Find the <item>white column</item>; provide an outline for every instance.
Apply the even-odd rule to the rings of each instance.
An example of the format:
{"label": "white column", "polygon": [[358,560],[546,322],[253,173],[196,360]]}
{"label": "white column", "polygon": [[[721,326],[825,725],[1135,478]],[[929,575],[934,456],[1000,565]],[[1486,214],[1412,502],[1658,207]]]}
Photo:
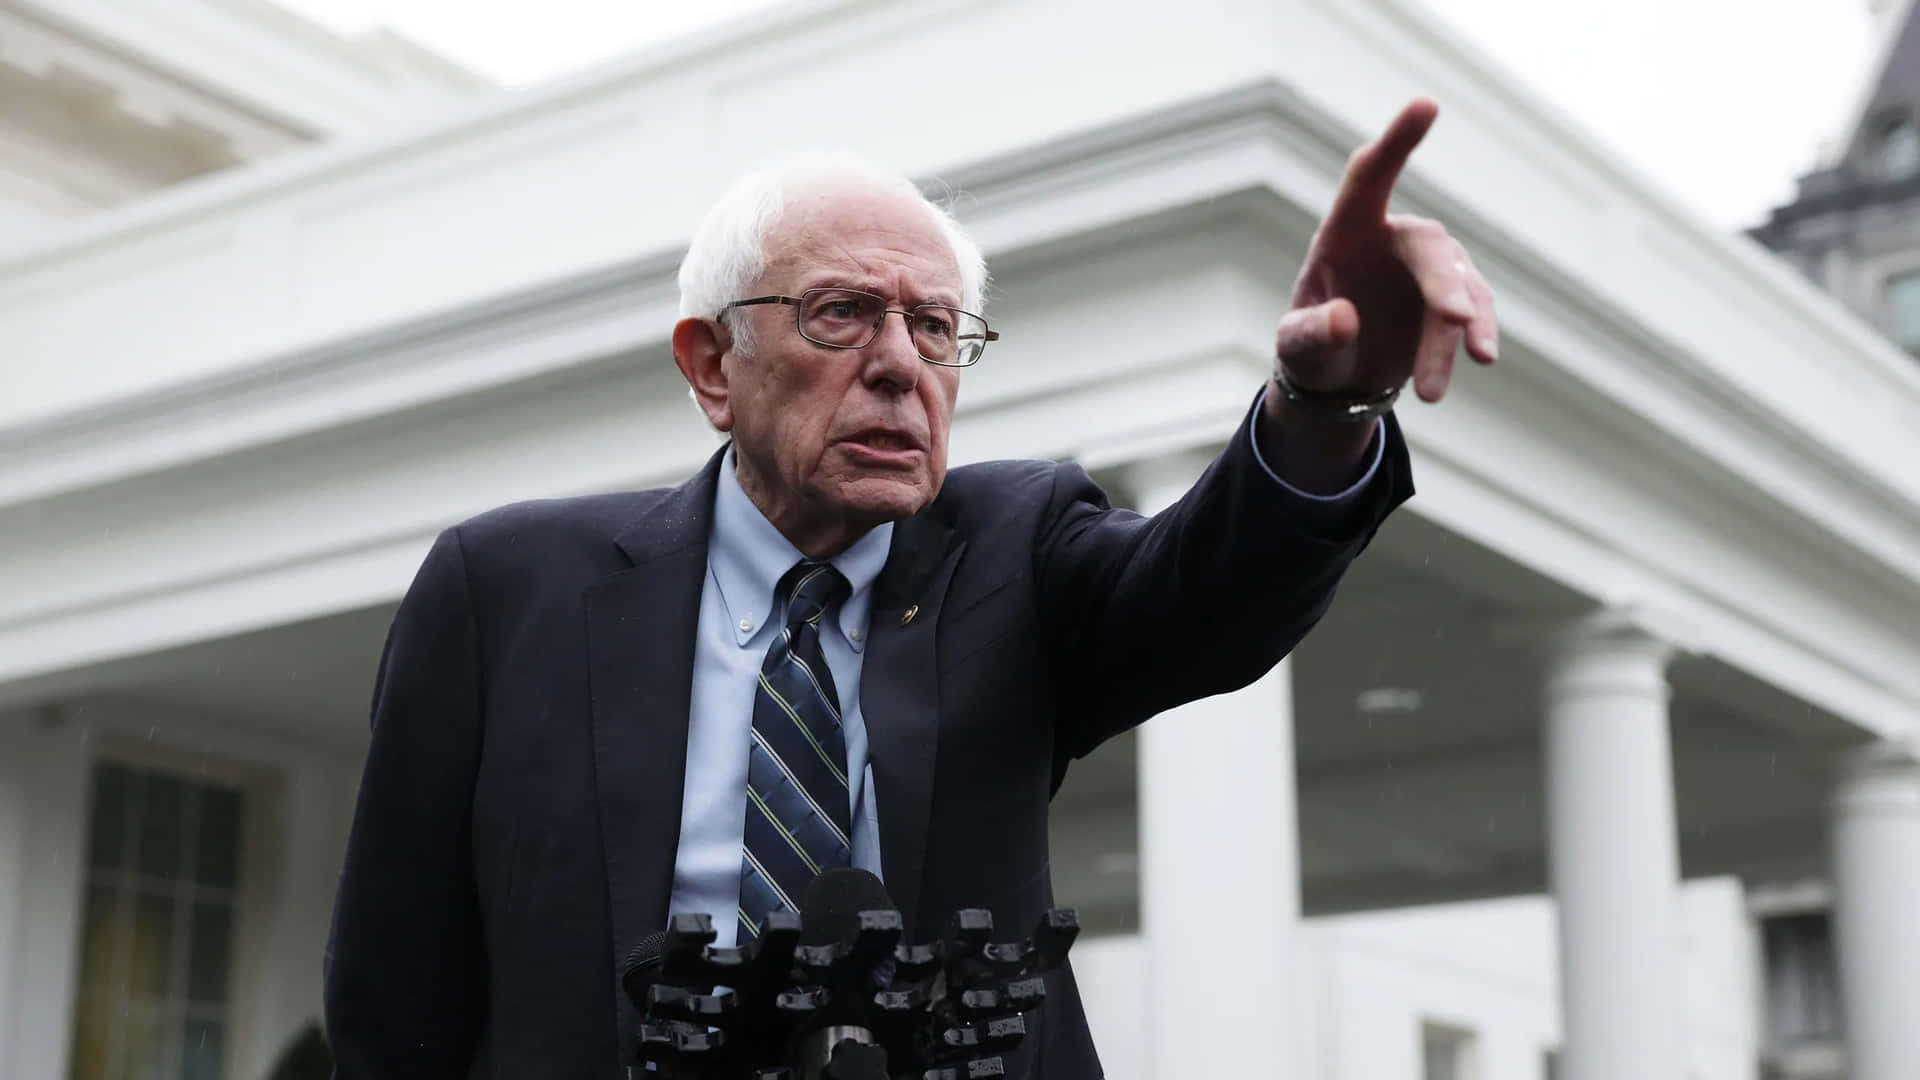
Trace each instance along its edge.
{"label": "white column", "polygon": [[1665,667],[1673,647],[1619,613],[1605,612],[1566,628],[1554,640],[1546,682],[1544,753],[1550,880],[1558,911],[1563,1029],[1562,1075],[1567,1080],[1679,1080],[1683,1072],[1680,1011],[1685,1000],[1675,983],[1682,973],[1677,947],[1678,863]]}
{"label": "white column", "polygon": [[67,1076],[78,965],[80,920],[84,905],[87,800],[91,757],[84,728],[56,711],[45,711],[24,721],[11,716],[4,747],[9,829],[16,830],[12,866],[0,868],[0,889],[10,890],[12,900],[2,904],[13,923],[8,954],[0,959],[0,979],[11,983],[7,1015],[0,1015],[0,1080]]}
{"label": "white column", "polygon": [[1856,752],[1845,765],[1833,802],[1832,852],[1835,890],[1835,931],[1850,1071],[1853,1080],[1909,1080],[1920,1075],[1920,741],[1879,743]]}
{"label": "white column", "polygon": [[[1203,699],[1159,715],[1140,729],[1137,745],[1143,934],[1145,940],[1150,1060],[1144,1075],[1156,1080],[1208,1077],[1297,1075],[1297,1017],[1292,991],[1300,909],[1297,821],[1290,668],[1285,663],[1239,692]],[[1136,471],[1137,506],[1155,510],[1172,502],[1198,474],[1197,461],[1157,462],[1158,477]]]}
{"label": "white column", "polygon": [[21,997],[32,990],[25,967],[22,944],[25,932],[26,863],[31,843],[31,805],[25,766],[31,761],[28,729],[34,719],[25,713],[0,712],[0,1080],[9,1080],[14,1071],[6,1048],[13,1042],[16,989]]}

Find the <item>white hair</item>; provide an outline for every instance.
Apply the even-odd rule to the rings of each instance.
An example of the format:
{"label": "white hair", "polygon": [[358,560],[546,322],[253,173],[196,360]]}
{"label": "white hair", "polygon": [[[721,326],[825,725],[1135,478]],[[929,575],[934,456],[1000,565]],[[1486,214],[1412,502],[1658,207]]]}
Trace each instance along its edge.
{"label": "white hair", "polygon": [[[791,196],[825,186],[864,187],[906,196],[923,204],[953,253],[961,280],[961,308],[984,315],[987,272],[983,255],[948,209],[928,199],[910,178],[877,168],[852,154],[821,151],[742,176],[709,210],[696,229],[678,273],[681,317],[716,318],[724,305],[745,296],[767,267],[767,245]],[[736,349],[747,353],[753,348],[746,319],[729,319]]]}

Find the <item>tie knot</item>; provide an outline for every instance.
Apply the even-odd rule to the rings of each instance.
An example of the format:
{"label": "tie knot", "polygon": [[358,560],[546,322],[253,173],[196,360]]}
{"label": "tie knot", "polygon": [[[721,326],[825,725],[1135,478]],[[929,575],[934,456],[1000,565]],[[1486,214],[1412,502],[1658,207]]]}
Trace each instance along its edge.
{"label": "tie knot", "polygon": [[850,592],[850,585],[841,573],[829,563],[803,559],[783,576],[776,592],[786,600],[788,623],[798,622],[817,623],[822,614],[834,603],[845,599]]}

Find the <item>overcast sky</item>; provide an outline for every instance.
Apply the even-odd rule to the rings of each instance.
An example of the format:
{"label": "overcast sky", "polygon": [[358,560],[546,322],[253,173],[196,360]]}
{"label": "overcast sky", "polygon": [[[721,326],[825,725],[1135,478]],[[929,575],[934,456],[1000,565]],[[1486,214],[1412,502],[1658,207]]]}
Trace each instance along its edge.
{"label": "overcast sky", "polygon": [[[1724,228],[1752,225],[1792,192],[1793,181],[1839,133],[1860,93],[1876,48],[1867,0],[1417,0],[1472,41],[1496,66],[1537,89],[1550,104],[1622,155],[1664,190]],[[543,0],[536,4],[477,3],[473,0],[276,0],[347,34],[382,23],[503,84],[526,84],[772,5],[769,0]]]}

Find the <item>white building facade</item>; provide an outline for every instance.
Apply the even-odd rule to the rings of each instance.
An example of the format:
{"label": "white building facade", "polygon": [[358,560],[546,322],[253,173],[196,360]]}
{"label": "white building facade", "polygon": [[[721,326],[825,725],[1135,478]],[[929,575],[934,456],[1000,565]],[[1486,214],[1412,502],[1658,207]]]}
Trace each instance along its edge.
{"label": "white building facade", "polygon": [[[1076,960],[1111,1076],[1130,1080],[1209,1075],[1526,1079],[1743,1078],[1760,1074],[1759,962],[1743,886],[1832,875],[1852,1077],[1898,1080],[1920,1072],[1920,685],[1920,367],[1746,241],[1707,230],[1565,127],[1407,0],[1229,0],[1127,11],[1075,0],[812,1],[529,91],[442,108],[206,178],[0,248],[0,1080],[118,1075],[129,1062],[170,1062],[152,1076],[256,1078],[318,1009],[320,952],[364,744],[366,696],[387,620],[432,537],[448,523],[510,500],[677,483],[713,448],[667,356],[678,256],[698,214],[742,168],[801,148],[841,144],[951,191],[996,274],[988,315],[1004,338],[963,381],[954,457],[1074,457],[1131,506],[1165,506],[1229,434],[1264,375],[1294,270],[1349,152],[1417,92],[1437,96],[1444,115],[1402,186],[1404,209],[1445,220],[1495,285],[1506,335],[1498,368],[1464,372],[1442,408],[1402,407],[1419,493],[1382,531],[1317,633],[1266,680],[1160,718],[1076,765],[1054,806],[1055,891],[1091,928]],[[1212,821],[1262,821],[1256,843],[1227,859]]]}

